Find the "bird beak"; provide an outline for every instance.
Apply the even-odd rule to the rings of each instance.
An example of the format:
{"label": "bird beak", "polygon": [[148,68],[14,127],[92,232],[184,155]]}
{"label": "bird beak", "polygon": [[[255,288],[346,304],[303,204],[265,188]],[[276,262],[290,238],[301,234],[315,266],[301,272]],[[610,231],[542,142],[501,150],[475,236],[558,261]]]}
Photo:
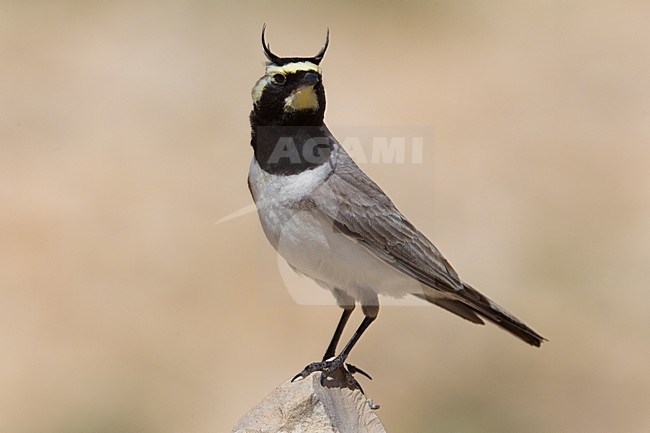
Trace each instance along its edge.
{"label": "bird beak", "polygon": [[320,80],[320,78],[318,74],[313,72],[307,72],[304,76],[301,84],[304,86],[313,86],[317,84]]}

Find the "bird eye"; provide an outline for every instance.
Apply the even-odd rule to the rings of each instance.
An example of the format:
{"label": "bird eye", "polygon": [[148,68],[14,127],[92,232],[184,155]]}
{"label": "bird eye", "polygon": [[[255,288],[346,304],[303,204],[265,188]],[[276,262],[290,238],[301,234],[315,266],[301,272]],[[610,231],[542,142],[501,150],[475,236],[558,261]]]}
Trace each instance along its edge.
{"label": "bird eye", "polygon": [[283,85],[286,81],[286,76],[282,74],[276,74],[272,76],[272,78],[273,82],[278,85]]}

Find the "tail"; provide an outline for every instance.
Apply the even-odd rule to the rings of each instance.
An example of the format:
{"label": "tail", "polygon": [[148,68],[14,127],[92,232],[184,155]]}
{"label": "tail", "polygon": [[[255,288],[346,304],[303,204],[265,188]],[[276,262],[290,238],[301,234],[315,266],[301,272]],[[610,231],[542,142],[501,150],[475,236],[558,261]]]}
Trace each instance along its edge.
{"label": "tail", "polygon": [[486,319],[503,329],[509,332],[527,343],[536,347],[540,347],[542,342],[547,340],[539,334],[519,320],[506,310],[476,290],[466,283],[463,283],[463,290],[457,291],[458,299],[444,298],[433,296],[429,293],[417,296],[437,305],[474,323],[482,324],[484,323],[478,316]]}

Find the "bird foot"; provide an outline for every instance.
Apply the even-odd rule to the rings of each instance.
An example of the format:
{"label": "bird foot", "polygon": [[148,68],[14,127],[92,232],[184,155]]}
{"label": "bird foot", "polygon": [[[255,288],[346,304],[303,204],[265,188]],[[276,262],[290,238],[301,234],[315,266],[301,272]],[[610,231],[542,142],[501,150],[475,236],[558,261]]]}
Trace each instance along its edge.
{"label": "bird foot", "polygon": [[342,387],[357,388],[363,393],[362,388],[353,375],[358,373],[372,380],[372,377],[367,373],[354,365],[345,363],[346,358],[340,355],[332,359],[319,362],[314,362],[308,365],[299,373],[293,377],[292,382],[299,378],[305,378],[317,371],[321,372],[320,382],[322,386],[336,387],[337,386]]}

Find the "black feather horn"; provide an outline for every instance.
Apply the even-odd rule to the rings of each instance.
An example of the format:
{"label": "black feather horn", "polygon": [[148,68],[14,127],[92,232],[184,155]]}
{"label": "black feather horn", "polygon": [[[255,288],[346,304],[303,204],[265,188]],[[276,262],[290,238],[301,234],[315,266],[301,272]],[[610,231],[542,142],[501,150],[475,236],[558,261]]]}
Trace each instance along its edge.
{"label": "black feather horn", "polygon": [[270,46],[266,43],[265,38],[265,34],[266,24],[263,25],[263,26],[261,38],[264,52],[266,56],[272,63],[279,64],[282,62],[282,59],[270,51]]}
{"label": "black feather horn", "polygon": [[322,60],[327,49],[329,44],[329,27],[327,31],[325,43],[322,49],[313,57],[297,57],[283,58],[276,55],[272,53],[270,49],[270,45],[266,42],[265,38],[265,34],[266,24],[264,24],[262,29],[262,33],[261,37],[263,49],[266,56],[271,63],[275,64],[280,66],[288,63],[300,61],[307,61],[319,65]]}
{"label": "black feather horn", "polygon": [[325,43],[322,49],[313,58],[313,62],[318,65],[319,65],[322,60],[327,49],[329,44],[329,27],[327,30]]}

